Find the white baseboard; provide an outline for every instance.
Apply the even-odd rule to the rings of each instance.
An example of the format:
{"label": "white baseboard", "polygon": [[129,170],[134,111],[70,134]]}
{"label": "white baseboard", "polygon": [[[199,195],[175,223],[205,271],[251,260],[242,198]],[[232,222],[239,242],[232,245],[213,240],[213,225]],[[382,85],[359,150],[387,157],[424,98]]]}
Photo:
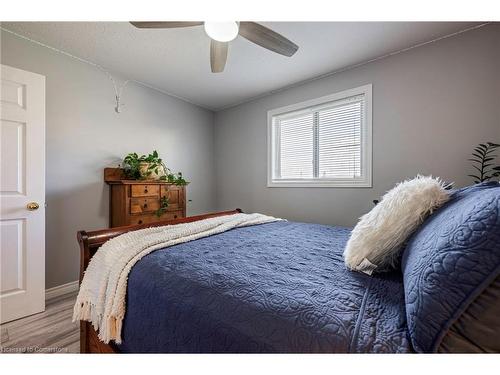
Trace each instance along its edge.
{"label": "white baseboard", "polygon": [[57,286],[52,288],[46,289],[45,294],[45,301],[62,296],[66,294],[72,293],[77,291],[79,287],[79,281],[77,280],[72,282],[71,282]]}

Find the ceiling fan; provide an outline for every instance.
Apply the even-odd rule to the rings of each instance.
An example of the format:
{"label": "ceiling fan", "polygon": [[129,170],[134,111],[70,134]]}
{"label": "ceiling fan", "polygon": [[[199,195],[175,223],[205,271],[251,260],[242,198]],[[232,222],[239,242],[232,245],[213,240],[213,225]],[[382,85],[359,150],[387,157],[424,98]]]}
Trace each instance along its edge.
{"label": "ceiling fan", "polygon": [[130,23],[134,26],[141,29],[148,29],[179,28],[204,25],[205,31],[211,39],[210,52],[210,57],[211,69],[213,73],[218,73],[223,71],[226,63],[229,42],[233,40],[239,35],[260,46],[279,54],[290,57],[297,51],[299,47],[288,39],[268,28],[255,22],[195,22],[147,21],[143,22],[135,21]]}

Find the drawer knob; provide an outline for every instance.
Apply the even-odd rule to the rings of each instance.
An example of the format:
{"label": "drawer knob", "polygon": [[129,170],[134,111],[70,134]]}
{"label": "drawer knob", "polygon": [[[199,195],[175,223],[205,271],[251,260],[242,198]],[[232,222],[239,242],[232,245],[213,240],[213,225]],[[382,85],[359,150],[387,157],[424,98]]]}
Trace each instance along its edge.
{"label": "drawer knob", "polygon": [[174,215],[174,219],[178,218],[177,217],[177,215]]}
{"label": "drawer knob", "polygon": [[148,204],[146,203],[144,203],[143,208],[147,208],[148,206]]}
{"label": "drawer knob", "polygon": [[148,189],[146,187],[144,190],[144,193],[148,193]]}
{"label": "drawer knob", "polygon": [[140,220],[139,219],[138,224],[142,224],[143,222],[144,221]]}

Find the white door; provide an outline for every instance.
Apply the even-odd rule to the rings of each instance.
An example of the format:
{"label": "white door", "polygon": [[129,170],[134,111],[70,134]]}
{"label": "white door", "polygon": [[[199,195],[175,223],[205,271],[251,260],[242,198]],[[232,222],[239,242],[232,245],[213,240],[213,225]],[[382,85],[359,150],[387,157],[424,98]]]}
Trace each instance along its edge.
{"label": "white door", "polygon": [[0,319],[2,323],[43,311],[45,307],[45,85],[45,76],[6,66],[1,64],[0,117],[0,248],[1,253],[0,264]]}

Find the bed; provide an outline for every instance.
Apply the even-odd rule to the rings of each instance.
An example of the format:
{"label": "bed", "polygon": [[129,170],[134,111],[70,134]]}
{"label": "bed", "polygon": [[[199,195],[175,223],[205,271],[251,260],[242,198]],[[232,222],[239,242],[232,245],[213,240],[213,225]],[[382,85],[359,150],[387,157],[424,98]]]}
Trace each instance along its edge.
{"label": "bed", "polygon": [[[82,322],[82,352],[175,353],[280,353],[385,352],[410,352],[405,320],[404,298],[400,272],[374,277],[346,270],[342,258],[342,252],[351,229],[321,225],[282,221],[237,229],[153,252],[136,264],[129,275],[127,294],[127,311],[122,330],[123,340],[121,345],[100,343],[92,329],[88,323]],[[85,250],[99,243],[134,227],[111,229],[112,234],[80,232],[79,237],[83,247],[84,259],[91,256]],[[209,216],[223,215],[240,212],[236,211],[216,213]],[[204,215],[186,220],[198,220],[208,217]],[[154,338],[145,332],[155,332]],[[177,220],[162,224],[175,224]]]}
{"label": "bed", "polygon": [[[129,275],[121,344],[103,344],[89,323],[81,322],[81,351],[86,353],[382,353],[439,352],[436,342],[446,341],[449,350],[475,351],[452,342],[462,332],[453,332],[452,326],[488,288],[490,293],[498,286],[500,267],[500,187],[480,206],[476,197],[464,198],[460,196],[425,224],[421,234],[414,235],[403,258],[401,270],[371,276],[346,270],[341,254],[350,235],[350,228],[282,221],[234,229],[215,235],[157,250],[146,256],[135,265]],[[474,273],[460,272],[453,276],[453,295],[444,306],[435,306],[435,301],[448,297],[436,293],[436,283],[447,286],[440,267],[450,265],[450,252],[441,260],[436,260],[440,250],[433,247],[430,258],[425,252],[431,242],[428,238],[444,238],[440,231],[449,235],[448,223],[460,234],[463,246],[464,227],[449,220],[448,214],[464,213],[469,206],[478,212],[489,212],[484,222],[496,218],[480,242],[473,236],[470,253],[453,252],[455,267],[469,266]],[[82,257],[82,274],[96,249],[110,238],[146,226],[142,225],[91,232],[78,232]],[[242,211],[235,210],[153,224],[159,226],[201,220],[210,217],[235,214]],[[495,317],[488,328],[490,337],[499,333]],[[489,313],[498,316],[498,299],[494,298]],[[467,214],[477,229],[478,218]],[[415,298],[415,286],[424,291]],[[485,235],[491,237],[485,249]],[[487,211],[489,206],[496,207],[496,211]]]}

